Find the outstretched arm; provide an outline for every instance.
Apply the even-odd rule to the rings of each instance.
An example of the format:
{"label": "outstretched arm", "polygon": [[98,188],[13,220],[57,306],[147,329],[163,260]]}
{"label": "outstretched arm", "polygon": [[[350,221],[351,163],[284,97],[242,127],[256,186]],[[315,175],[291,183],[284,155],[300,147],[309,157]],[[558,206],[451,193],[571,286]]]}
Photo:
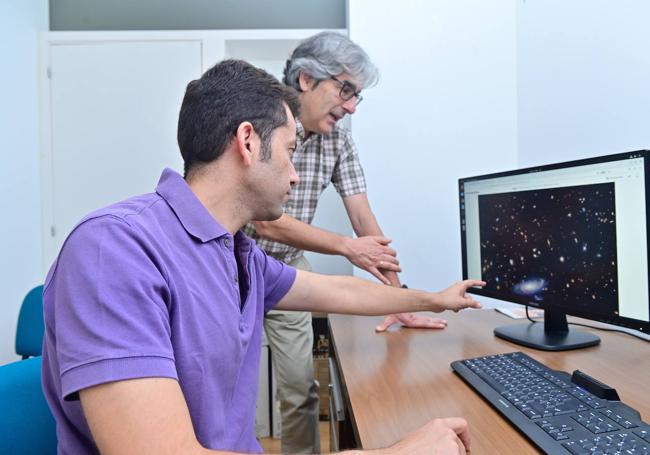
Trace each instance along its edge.
{"label": "outstretched arm", "polygon": [[472,286],[485,286],[484,282],[476,280],[467,280],[456,283],[441,292],[429,292],[385,286],[355,277],[324,275],[298,270],[293,286],[281,301],[276,305],[275,309],[363,315],[379,315],[397,312],[422,311],[441,312],[447,310],[457,311],[468,308],[481,308],[481,305],[465,292]]}

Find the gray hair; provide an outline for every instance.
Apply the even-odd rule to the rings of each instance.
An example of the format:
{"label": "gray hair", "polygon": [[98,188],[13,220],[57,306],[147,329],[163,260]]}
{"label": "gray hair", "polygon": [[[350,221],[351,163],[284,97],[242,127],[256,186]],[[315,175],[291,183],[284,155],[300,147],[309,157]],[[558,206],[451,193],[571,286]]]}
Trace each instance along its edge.
{"label": "gray hair", "polygon": [[285,65],[283,83],[300,91],[299,76],[301,71],[319,81],[328,79],[332,76],[336,76],[342,73],[346,73],[353,77],[364,89],[376,84],[379,78],[378,70],[363,49],[344,35],[333,32],[321,32],[301,42],[287,61]]}

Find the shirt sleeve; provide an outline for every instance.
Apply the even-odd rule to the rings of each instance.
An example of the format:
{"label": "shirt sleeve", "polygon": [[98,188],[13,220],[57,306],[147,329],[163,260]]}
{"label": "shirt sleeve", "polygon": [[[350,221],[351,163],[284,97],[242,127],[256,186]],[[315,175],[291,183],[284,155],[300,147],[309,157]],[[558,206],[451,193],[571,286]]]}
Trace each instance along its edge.
{"label": "shirt sleeve", "polygon": [[337,139],[337,147],[340,151],[339,156],[332,175],[332,182],[338,192],[342,198],[348,197],[357,194],[366,192],[366,184],[364,174],[359,159],[358,152],[351,136],[350,132],[343,128],[338,129],[339,136]]}
{"label": "shirt sleeve", "polygon": [[256,258],[262,265],[264,285],[264,313],[268,312],[283,298],[292,287],[296,277],[296,269],[268,255],[256,245],[254,245]]}
{"label": "shirt sleeve", "polygon": [[79,390],[106,382],[146,377],[166,377],[178,379],[175,367],[168,308],[170,294],[164,271],[156,259],[156,255],[134,228],[122,220],[109,216],[87,220],[77,227],[65,242],[56,264],[45,285],[44,298],[53,304],[46,307],[46,319],[55,330],[55,350],[60,370],[63,397],[68,400],[77,398]]}

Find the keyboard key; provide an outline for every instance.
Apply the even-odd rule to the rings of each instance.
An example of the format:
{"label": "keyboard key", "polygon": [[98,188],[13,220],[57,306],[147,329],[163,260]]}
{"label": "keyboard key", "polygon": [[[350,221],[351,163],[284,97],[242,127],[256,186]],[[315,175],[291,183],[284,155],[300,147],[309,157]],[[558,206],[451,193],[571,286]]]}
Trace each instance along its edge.
{"label": "keyboard key", "polygon": [[601,411],[604,415],[611,419],[626,429],[634,428],[638,426],[638,425],[619,414],[609,409]]}
{"label": "keyboard key", "polygon": [[594,400],[590,400],[588,404],[592,406],[593,408],[597,409],[601,409],[605,407],[605,406],[602,400],[596,399],[592,399]]}
{"label": "keyboard key", "polygon": [[633,433],[643,439],[644,441],[649,442],[650,442],[650,430],[640,429],[641,430],[637,430],[633,431]]}
{"label": "keyboard key", "polygon": [[563,443],[562,446],[564,447],[574,455],[591,455],[592,451],[591,453],[588,449],[585,449],[580,445],[576,442],[566,442],[568,443]]}
{"label": "keyboard key", "polygon": [[532,408],[528,408],[524,410],[521,411],[531,419],[538,419],[542,417],[541,414],[540,414],[533,409]]}

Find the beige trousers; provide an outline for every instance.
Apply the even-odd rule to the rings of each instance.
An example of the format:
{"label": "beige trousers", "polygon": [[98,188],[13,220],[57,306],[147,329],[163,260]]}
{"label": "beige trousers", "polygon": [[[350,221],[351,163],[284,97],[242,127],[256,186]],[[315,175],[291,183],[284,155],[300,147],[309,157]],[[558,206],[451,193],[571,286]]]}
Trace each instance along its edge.
{"label": "beige trousers", "polygon": [[[319,403],[318,384],[314,377],[312,352],[313,342],[313,334],[311,320],[311,313],[305,312],[284,311],[272,310],[267,313],[264,324],[267,339],[271,350],[277,385],[277,393],[281,404],[282,428],[281,448],[283,453],[320,453],[319,416]],[[310,271],[311,267],[308,261],[302,256],[289,264],[298,269]]]}

